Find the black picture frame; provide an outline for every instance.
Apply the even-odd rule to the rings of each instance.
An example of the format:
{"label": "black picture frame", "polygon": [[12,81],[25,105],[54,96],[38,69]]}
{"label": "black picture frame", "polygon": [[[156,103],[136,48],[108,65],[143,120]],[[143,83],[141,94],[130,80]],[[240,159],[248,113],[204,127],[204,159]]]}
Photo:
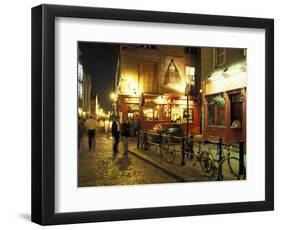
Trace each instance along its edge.
{"label": "black picture frame", "polygon": [[[65,224],[89,222],[124,220],[150,218],[155,218],[217,214],[274,210],[274,204],[274,20],[270,19],[193,14],[116,9],[54,5],[41,5],[32,8],[32,210],[32,221],[42,225]],[[98,211],[63,213],[55,213],[55,90],[55,49],[54,42],[56,17],[63,17],[97,19],[163,23],[184,24],[218,26],[265,29],[265,119],[265,200],[263,201],[193,205],[188,205],[167,207],[145,208]]]}

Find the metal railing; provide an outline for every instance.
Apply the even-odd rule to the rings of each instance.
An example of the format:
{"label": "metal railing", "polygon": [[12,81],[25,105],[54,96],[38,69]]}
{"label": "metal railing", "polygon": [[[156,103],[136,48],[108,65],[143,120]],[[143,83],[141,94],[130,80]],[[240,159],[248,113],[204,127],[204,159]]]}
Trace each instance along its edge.
{"label": "metal railing", "polygon": [[[216,169],[218,174],[217,180],[222,180],[222,166],[223,162],[230,159],[234,159],[239,161],[239,175],[245,174],[244,157],[244,142],[238,142],[239,148],[239,157],[230,156],[230,152],[231,146],[227,144],[223,143],[222,138],[217,141],[212,140],[200,139],[195,140],[193,135],[187,137],[186,135],[182,136],[176,136],[170,135],[163,133],[158,133],[146,131],[140,133],[138,143],[140,143],[139,147],[145,151],[149,150],[149,149],[156,153],[159,152],[159,157],[171,163],[175,161],[177,155],[181,154],[181,165],[185,165],[185,159],[189,157],[189,158],[193,158],[202,161],[202,146],[208,147],[208,151],[204,151],[208,159],[212,165],[212,170],[215,170],[215,161],[218,165]],[[210,154],[211,150],[210,144],[215,147],[218,156],[218,160],[214,160]],[[224,156],[223,151],[228,147],[228,156]],[[195,144],[197,147],[197,155],[195,149]],[[206,169],[205,172],[206,176],[211,173],[206,174]],[[201,161],[201,167],[203,167]]]}
{"label": "metal railing", "polygon": [[159,156],[169,162],[173,162],[175,159],[177,153],[181,153],[181,146],[182,138],[180,137],[168,135],[164,133],[160,133],[160,134],[153,132],[152,132],[147,131],[143,132],[140,138],[141,147],[144,151],[149,149],[155,152],[159,151]]}

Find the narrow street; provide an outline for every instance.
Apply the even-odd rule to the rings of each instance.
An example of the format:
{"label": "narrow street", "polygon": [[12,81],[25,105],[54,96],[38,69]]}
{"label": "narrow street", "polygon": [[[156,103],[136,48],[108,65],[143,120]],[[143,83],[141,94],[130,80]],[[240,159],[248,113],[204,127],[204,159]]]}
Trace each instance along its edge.
{"label": "narrow street", "polygon": [[[238,180],[246,180],[247,164],[246,154],[247,146],[246,134],[247,82],[247,48],[202,47],[141,44],[79,42],[78,47],[78,127],[82,142],[78,157],[78,186],[94,186],[144,184],[180,182],[192,182]],[[127,147],[129,154],[123,155],[123,141],[119,140],[119,154],[113,155],[113,139],[104,132],[109,129],[117,134],[118,130],[129,139]],[[95,140],[96,144],[92,150],[88,149],[87,134],[81,135],[87,129],[90,136],[94,136],[94,130],[98,130]],[[173,141],[174,137],[190,136],[191,134],[198,139],[188,146],[180,139]],[[134,136],[138,130],[140,135],[144,145],[137,145],[137,141]],[[155,133],[148,138],[144,134],[151,131]],[[168,136],[167,142],[158,134],[164,134]],[[222,139],[222,143],[211,142]],[[208,139],[210,143],[201,142]],[[232,144],[228,149],[226,145]]]}
{"label": "narrow street", "polygon": [[82,139],[79,154],[78,185],[79,187],[92,186],[121,185],[145,184],[162,183],[168,183],[177,182],[177,180],[149,163],[129,153],[128,155],[123,155],[122,146],[122,142],[119,143],[119,153],[115,156],[112,152],[112,138],[107,136],[104,132],[98,132],[96,136],[96,143],[93,150],[89,151],[87,142],[88,140],[86,134]]}

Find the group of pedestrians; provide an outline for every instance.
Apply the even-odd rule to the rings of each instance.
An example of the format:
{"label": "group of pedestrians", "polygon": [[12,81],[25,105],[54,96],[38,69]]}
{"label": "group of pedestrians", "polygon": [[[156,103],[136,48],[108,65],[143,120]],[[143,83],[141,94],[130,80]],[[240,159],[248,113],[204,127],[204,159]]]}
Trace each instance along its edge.
{"label": "group of pedestrians", "polygon": [[[115,117],[113,120],[111,127],[111,132],[113,139],[113,153],[115,154],[119,152],[118,148],[120,140],[120,136],[122,138],[123,146],[123,154],[127,154],[128,152],[129,138],[131,135],[131,127],[133,131],[133,136],[135,136],[137,131],[138,124],[135,120],[131,122],[127,117],[124,122],[120,125],[119,118],[120,117]],[[80,118],[78,124],[78,146],[80,150],[80,142],[83,135],[85,128],[87,133],[88,139],[88,143],[89,151],[92,150],[93,145],[96,141],[96,131],[98,127],[98,123],[95,117],[91,115],[85,122]],[[108,128],[104,131],[108,134]]]}

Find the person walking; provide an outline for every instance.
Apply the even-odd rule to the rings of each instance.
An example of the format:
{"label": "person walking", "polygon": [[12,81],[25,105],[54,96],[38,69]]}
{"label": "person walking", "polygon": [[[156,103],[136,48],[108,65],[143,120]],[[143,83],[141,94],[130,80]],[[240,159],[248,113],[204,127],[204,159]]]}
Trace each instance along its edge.
{"label": "person walking", "polygon": [[123,148],[124,154],[127,154],[128,152],[128,140],[130,136],[130,123],[128,118],[127,117],[124,123],[122,123],[122,133],[121,133],[123,141]]}
{"label": "person walking", "polygon": [[113,152],[116,153],[118,152],[118,148],[120,133],[120,126],[118,120],[118,118],[114,118],[113,123],[112,121],[111,133],[112,131],[112,136],[114,139],[113,148]]}
{"label": "person walking", "polygon": [[92,148],[92,139],[95,143],[95,139],[97,124],[97,122],[94,116],[91,115],[87,121],[86,119],[85,126],[87,128],[88,132],[88,140],[89,152]]}
{"label": "person walking", "polygon": [[106,132],[107,138],[109,138],[109,133],[110,123],[108,118],[106,118],[104,122],[105,134]]}
{"label": "person walking", "polygon": [[84,129],[84,123],[81,117],[79,117],[78,124],[78,151],[80,151],[81,141],[83,135]]}
{"label": "person walking", "polygon": [[99,129],[100,131],[104,131],[105,125],[104,127],[105,124],[103,119],[100,119],[98,123]]}

